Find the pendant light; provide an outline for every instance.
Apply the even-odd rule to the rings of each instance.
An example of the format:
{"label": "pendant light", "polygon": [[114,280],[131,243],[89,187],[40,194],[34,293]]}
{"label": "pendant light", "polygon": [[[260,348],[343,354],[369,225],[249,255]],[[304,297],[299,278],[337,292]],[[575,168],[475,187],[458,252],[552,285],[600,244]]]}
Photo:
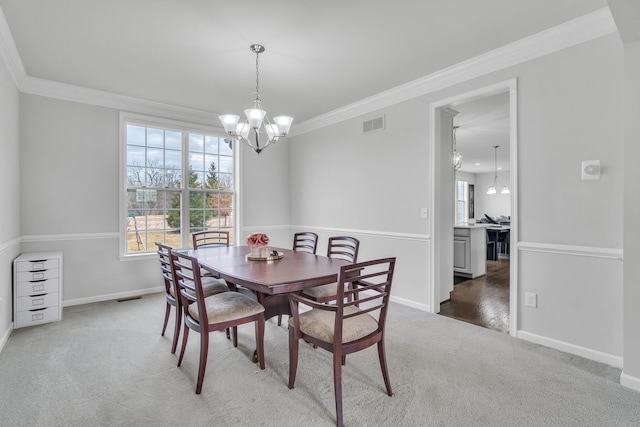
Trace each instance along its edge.
{"label": "pendant light", "polygon": [[498,178],[497,171],[497,149],[500,147],[496,145],[494,148],[494,178],[493,185],[488,188],[486,192],[487,195],[496,194],[500,184],[501,189],[500,194],[511,194],[507,186],[502,186]]}

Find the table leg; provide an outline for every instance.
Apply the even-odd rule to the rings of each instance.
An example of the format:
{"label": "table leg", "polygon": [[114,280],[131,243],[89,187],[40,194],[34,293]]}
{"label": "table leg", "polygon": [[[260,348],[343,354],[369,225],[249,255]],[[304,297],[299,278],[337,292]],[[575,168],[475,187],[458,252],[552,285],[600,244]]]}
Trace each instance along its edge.
{"label": "table leg", "polygon": [[[291,315],[290,307],[287,295],[285,294],[279,294],[271,295],[257,292],[258,301],[265,309],[265,321],[275,316],[285,314],[289,316]],[[257,350],[254,350],[253,357],[252,359],[254,363],[258,362]]]}

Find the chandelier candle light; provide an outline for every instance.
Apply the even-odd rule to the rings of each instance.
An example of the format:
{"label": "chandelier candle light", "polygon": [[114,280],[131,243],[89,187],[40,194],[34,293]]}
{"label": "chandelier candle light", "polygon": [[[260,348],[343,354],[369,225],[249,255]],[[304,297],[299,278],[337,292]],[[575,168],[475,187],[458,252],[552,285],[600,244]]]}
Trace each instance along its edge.
{"label": "chandelier candle light", "polygon": [[454,171],[458,171],[461,168],[463,160],[462,155],[461,153],[457,152],[456,141],[456,132],[459,127],[460,126],[454,126],[453,129],[453,159]]}
{"label": "chandelier candle light", "polygon": [[[238,115],[228,114],[220,115],[219,118],[227,134],[242,141],[252,149],[255,153],[259,154],[269,145],[276,142],[280,137],[284,137],[288,135],[293,118],[288,116],[277,116],[273,118],[274,123],[270,122],[267,116],[266,111],[262,109],[259,88],[259,54],[265,51],[264,45],[256,44],[252,44],[249,49],[256,54],[256,97],[254,101],[254,108],[246,109],[244,112],[247,120],[243,123],[239,123],[240,118]],[[267,141],[261,145],[260,138],[260,131],[263,125],[267,136]],[[254,135],[254,141],[251,142],[249,136],[251,131]]]}

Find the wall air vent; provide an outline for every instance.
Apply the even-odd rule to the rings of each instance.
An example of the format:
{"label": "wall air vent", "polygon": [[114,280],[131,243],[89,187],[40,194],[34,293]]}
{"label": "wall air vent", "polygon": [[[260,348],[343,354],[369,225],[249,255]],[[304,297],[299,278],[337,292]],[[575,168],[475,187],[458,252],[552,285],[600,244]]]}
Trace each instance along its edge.
{"label": "wall air vent", "polygon": [[385,117],[383,114],[383,116],[376,118],[363,122],[363,134],[364,134],[376,131],[383,130],[385,127]]}

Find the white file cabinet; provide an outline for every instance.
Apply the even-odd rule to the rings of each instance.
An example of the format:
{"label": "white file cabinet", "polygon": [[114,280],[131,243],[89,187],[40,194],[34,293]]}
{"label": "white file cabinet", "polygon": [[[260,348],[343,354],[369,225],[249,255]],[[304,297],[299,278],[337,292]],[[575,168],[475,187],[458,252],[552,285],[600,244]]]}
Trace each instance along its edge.
{"label": "white file cabinet", "polygon": [[14,301],[14,328],[24,327],[61,320],[62,316],[62,283],[63,257],[62,252],[41,252],[37,253],[23,253],[14,260],[14,287],[13,291]]}

